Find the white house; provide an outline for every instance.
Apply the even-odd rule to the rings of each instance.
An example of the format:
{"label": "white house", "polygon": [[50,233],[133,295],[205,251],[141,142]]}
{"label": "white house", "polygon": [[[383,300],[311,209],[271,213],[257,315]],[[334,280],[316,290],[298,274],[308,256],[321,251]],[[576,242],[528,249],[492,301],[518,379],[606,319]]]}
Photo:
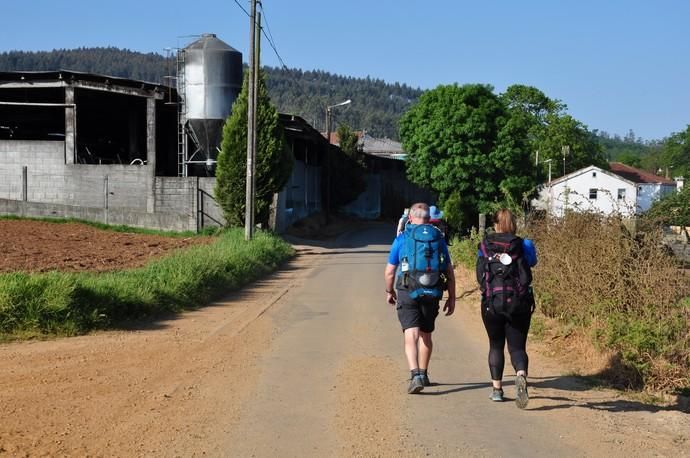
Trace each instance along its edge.
{"label": "white house", "polygon": [[620,163],[610,163],[610,170],[604,170],[595,166],[589,166],[559,178],[546,185],[541,193],[540,200],[543,207],[551,214],[557,216],[562,216],[565,210],[597,211],[606,214],[617,213],[628,216],[641,213],[649,209],[654,201],[676,190],[677,186],[675,181]]}

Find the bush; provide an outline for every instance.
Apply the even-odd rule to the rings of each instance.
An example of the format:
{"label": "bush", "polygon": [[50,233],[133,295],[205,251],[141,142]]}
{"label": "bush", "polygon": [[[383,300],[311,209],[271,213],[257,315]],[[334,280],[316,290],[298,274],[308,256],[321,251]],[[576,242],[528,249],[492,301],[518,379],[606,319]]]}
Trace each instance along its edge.
{"label": "bush", "polygon": [[468,237],[458,238],[457,236],[449,248],[451,257],[453,261],[454,265],[461,265],[474,272],[477,256],[479,243],[481,242],[482,238],[476,228],[473,227]]}
{"label": "bush", "polygon": [[529,228],[539,250],[539,263],[535,269],[534,284],[538,308],[546,315],[580,327],[595,339],[595,343],[620,354],[622,363],[632,370],[646,387],[657,389],[671,389],[690,386],[690,308],[688,302],[690,283],[687,272],[663,247],[661,227],[651,227],[645,232],[634,235],[627,231],[620,218],[588,213],[568,213],[564,219],[550,219],[533,222]]}
{"label": "bush", "polygon": [[97,274],[87,273],[80,274],[53,272],[45,274],[22,274],[16,273],[0,275],[0,334],[43,333],[72,335],[98,328],[110,327],[122,321],[139,318],[165,312],[175,312],[203,305],[219,292],[235,289],[274,269],[292,255],[292,248],[280,239],[266,233],[258,233],[252,242],[245,242],[242,229],[223,232],[213,244],[196,246],[181,250],[168,257],[154,261],[142,268],[124,271]]}

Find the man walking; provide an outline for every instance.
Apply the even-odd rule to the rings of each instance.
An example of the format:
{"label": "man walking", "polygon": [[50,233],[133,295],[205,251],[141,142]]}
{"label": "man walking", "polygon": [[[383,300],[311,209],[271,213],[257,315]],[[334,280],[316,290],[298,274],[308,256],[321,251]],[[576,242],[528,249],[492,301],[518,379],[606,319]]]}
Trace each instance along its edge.
{"label": "man walking", "polygon": [[398,236],[392,245],[384,275],[388,303],[395,306],[403,330],[405,352],[412,378],[407,392],[412,394],[421,392],[425,386],[431,386],[428,375],[428,367],[433,347],[432,336],[435,326],[435,320],[439,313],[439,305],[444,289],[448,288],[448,297],[443,308],[446,316],[452,315],[455,307],[455,279],[452,264],[443,235],[438,229],[429,224],[430,213],[428,204],[416,203],[410,208],[409,215],[410,222],[403,233]]}

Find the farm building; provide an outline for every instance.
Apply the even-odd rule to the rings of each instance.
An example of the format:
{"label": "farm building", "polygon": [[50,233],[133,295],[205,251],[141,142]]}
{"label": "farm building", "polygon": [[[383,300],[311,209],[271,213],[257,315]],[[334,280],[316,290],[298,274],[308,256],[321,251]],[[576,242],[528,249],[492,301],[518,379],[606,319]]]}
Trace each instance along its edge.
{"label": "farm building", "polygon": [[[211,35],[205,35],[187,47],[178,57],[177,87],[115,77],[70,71],[10,72],[0,73],[0,214],[42,217],[71,217],[102,222],[168,230],[195,230],[205,225],[223,223],[222,213],[213,200],[215,162],[223,124],[240,89],[242,79],[241,54]],[[328,150],[328,142],[298,116],[280,115],[288,146],[296,159],[293,176],[280,202],[288,205],[280,211],[300,217],[320,210],[320,170],[323,156]],[[291,219],[278,217],[288,225]]]}
{"label": "farm building", "polygon": [[[216,158],[220,145],[223,126],[240,91],[242,82],[242,55],[212,34],[206,34],[178,52],[176,74],[163,84],[67,70],[0,72],[0,214],[40,217],[69,217],[100,222],[166,230],[198,230],[207,225],[224,224],[223,216],[213,197]],[[322,210],[325,156],[341,153],[300,116],[280,114],[279,119],[295,161],[289,183],[276,197],[273,222],[277,231],[282,231],[295,221]],[[428,195],[406,181],[400,158],[371,151],[367,191],[358,198],[367,217],[395,216],[412,201]]]}
{"label": "farm building", "polygon": [[604,170],[595,166],[589,166],[559,178],[544,186],[540,196],[540,203],[546,208],[548,212],[556,216],[562,216],[566,210],[577,210],[601,212],[606,214],[617,213],[627,216],[631,216],[642,213],[650,208],[653,202],[682,186],[682,181],[676,181],[619,163],[610,163],[610,170]]}

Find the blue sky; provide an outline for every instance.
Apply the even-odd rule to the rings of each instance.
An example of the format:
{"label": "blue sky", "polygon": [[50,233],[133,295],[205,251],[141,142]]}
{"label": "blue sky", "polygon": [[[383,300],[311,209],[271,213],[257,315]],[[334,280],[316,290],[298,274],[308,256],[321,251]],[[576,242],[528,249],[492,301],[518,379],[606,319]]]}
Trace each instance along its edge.
{"label": "blue sky", "polygon": [[[690,124],[690,3],[686,0],[569,0],[494,0],[490,1],[440,0],[433,2],[414,0],[263,0],[264,8],[278,51],[288,67],[323,70],[342,75],[377,78],[427,89],[446,83],[489,83],[499,92],[514,83],[529,84],[566,103],[571,114],[591,128],[623,135],[630,129],[645,139],[661,138]],[[73,0],[66,3],[44,0],[4,1],[0,21],[0,51],[110,46],[164,54],[165,48],[185,45],[189,39],[181,37],[210,31],[231,45],[245,54],[248,46],[248,19],[234,0],[198,0],[190,1],[124,0],[109,3],[90,0]],[[265,43],[262,63],[277,66],[279,60]],[[247,9],[248,0],[238,0]]]}

